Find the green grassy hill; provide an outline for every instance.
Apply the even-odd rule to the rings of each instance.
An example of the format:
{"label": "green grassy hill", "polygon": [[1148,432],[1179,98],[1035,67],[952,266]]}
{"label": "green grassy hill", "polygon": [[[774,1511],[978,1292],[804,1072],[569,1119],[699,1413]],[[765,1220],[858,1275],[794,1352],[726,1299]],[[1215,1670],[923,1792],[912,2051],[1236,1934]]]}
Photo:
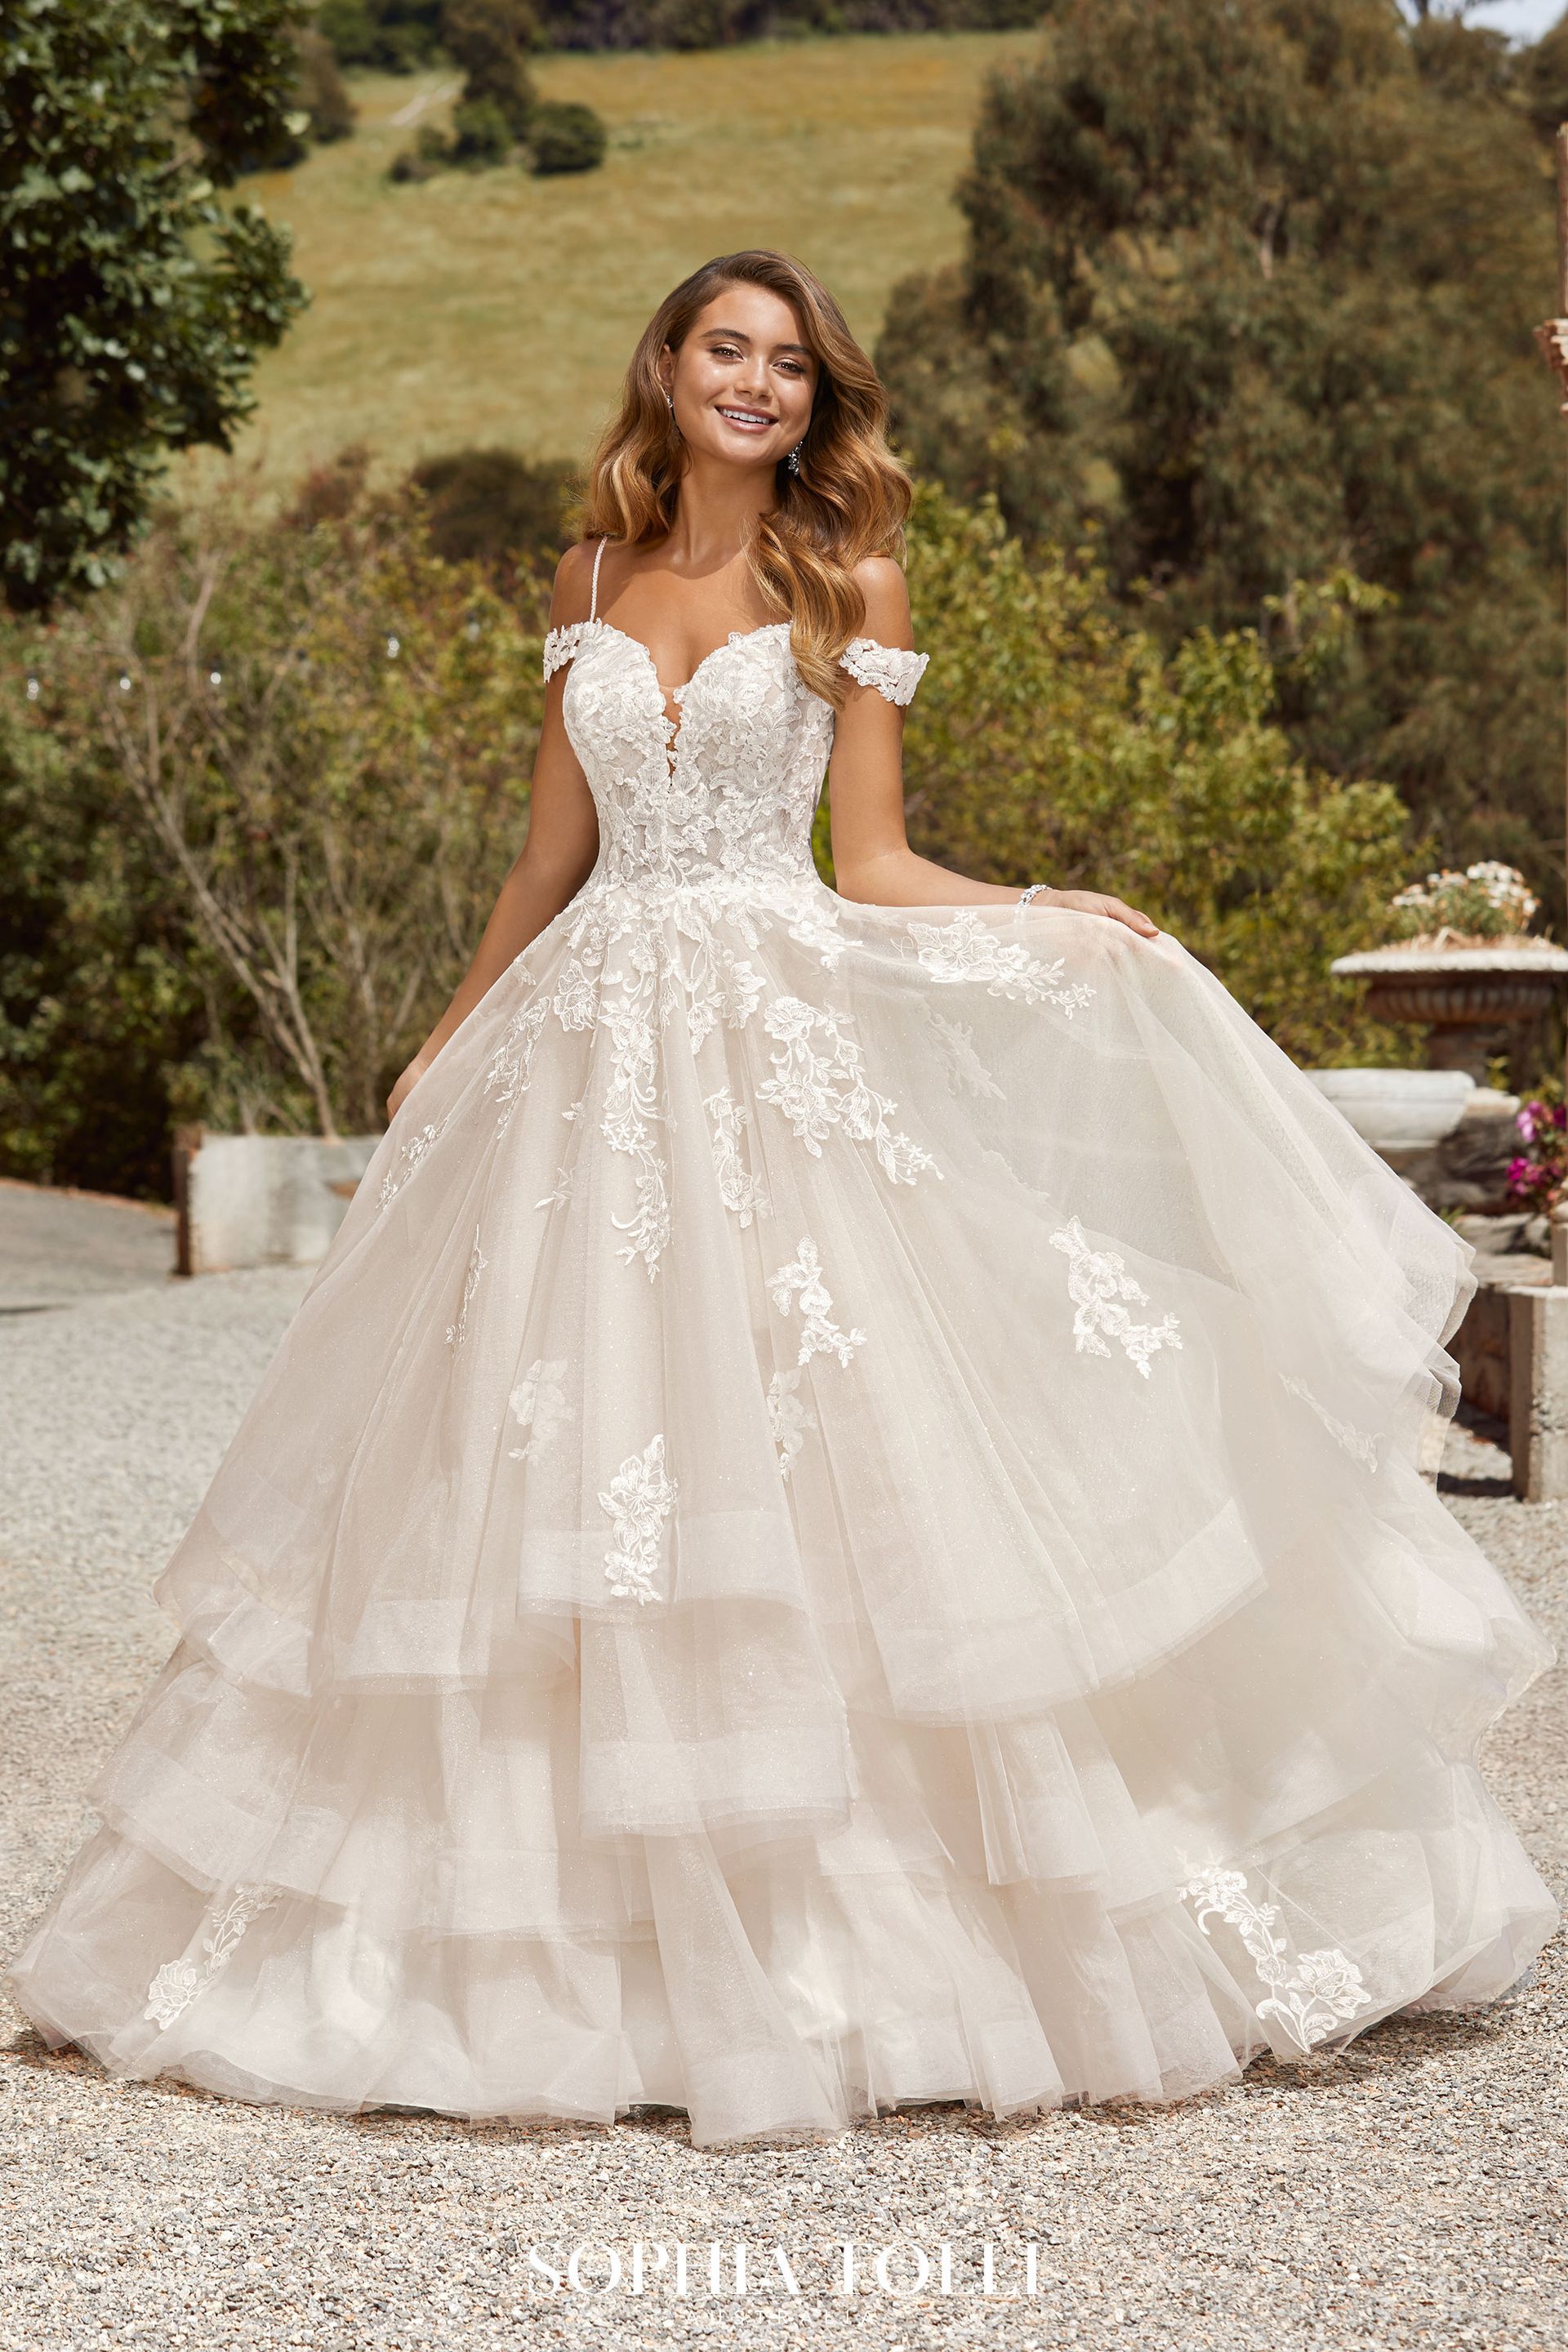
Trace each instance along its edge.
{"label": "green grassy hill", "polygon": [[536,180],[514,165],[394,186],[385,167],[420,120],[444,121],[456,86],[451,74],[355,78],[356,136],[312,154],[299,170],[247,182],[245,192],[295,231],[298,268],[315,296],[312,307],[258,375],[260,409],[240,448],[276,484],[359,440],[395,466],[469,443],[504,443],[537,457],[581,458],[613,398],[635,337],[668,286],[713,253],[765,242],[792,251],[823,274],[868,342],[875,337],[890,285],[905,272],[957,256],[961,233],[950,190],[965,163],[980,85],[992,63],[1033,46],[1022,33],[857,37],[759,45],[703,53],[544,57],[536,78],[545,98],[584,100],[605,116],[612,139],[605,167],[591,174]]}

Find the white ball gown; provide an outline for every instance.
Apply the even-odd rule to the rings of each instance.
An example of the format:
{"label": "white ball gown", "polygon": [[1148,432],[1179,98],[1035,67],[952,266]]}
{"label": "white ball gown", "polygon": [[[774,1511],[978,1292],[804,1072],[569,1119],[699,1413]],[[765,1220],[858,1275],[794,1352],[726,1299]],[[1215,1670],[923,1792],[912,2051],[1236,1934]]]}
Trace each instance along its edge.
{"label": "white ball gown", "polygon": [[[1230,2078],[1253,2054],[1331,2049],[1394,2011],[1484,2003],[1515,1981],[1554,1927],[1555,1906],[1477,1772],[1479,1736],[1551,1653],[1422,1474],[1456,1399],[1448,1339],[1473,1287],[1469,1255],[1181,945],[1076,912],[847,904],[816,879],[808,844],[834,715],[801,681],[784,624],[731,635],[681,690],[676,725],[643,645],[596,615],[546,643],[601,824],[593,877],[470,1013],[400,1108],[158,1591],[179,1641],[92,1793],[100,1819],[11,1975],[37,2028],[127,2075],[167,2074],[246,2099],[609,2121],[644,2104],[684,2108],[698,2145],[829,2132],[899,2102],[965,2101],[1001,2116],[1069,2100],[1171,2100]],[[859,682],[907,703],[925,658],[857,640],[843,660]]]}

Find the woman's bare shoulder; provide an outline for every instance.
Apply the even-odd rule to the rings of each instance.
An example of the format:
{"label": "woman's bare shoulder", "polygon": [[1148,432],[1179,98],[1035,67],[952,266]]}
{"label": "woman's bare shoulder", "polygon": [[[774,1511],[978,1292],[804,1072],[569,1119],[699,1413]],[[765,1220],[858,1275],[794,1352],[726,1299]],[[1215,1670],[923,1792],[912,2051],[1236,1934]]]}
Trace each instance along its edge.
{"label": "woman's bare shoulder", "polygon": [[589,617],[595,558],[598,541],[584,541],[566,550],[556,567],[549,617],[552,626],[566,626]]}
{"label": "woman's bare shoulder", "polygon": [[908,649],[912,644],[910,600],[903,568],[889,556],[869,556],[856,564],[852,576],[865,602],[864,635],[887,646]]}

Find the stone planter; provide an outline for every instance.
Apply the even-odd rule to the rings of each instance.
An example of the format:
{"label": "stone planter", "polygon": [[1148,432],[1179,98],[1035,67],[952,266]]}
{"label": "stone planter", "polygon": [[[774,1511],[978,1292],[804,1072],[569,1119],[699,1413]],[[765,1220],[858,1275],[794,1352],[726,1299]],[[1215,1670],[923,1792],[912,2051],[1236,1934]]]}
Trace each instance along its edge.
{"label": "stone planter", "polygon": [[1568,952],[1548,941],[1520,935],[1468,947],[1424,947],[1414,942],[1394,944],[1337,958],[1330,968],[1336,974],[1366,982],[1366,1010],[1376,1019],[1423,1025],[1427,1031],[1427,1059],[1433,1069],[1467,1072],[1479,1082],[1487,1076],[1489,1061],[1500,1054],[1513,1057],[1523,1034],[1544,1019],[1568,980]]}
{"label": "stone planter", "polygon": [[269,1265],[309,1266],[322,1259],[381,1137],[375,1135],[327,1141],[318,1137],[210,1135],[198,1127],[180,1129],[175,1142],[176,1273],[187,1276]]}
{"label": "stone planter", "polygon": [[1476,1085],[1468,1074],[1456,1070],[1350,1069],[1304,1073],[1364,1139],[1433,1209],[1494,1215],[1515,1208],[1507,1182],[1508,1167],[1519,1150],[1517,1096]]}

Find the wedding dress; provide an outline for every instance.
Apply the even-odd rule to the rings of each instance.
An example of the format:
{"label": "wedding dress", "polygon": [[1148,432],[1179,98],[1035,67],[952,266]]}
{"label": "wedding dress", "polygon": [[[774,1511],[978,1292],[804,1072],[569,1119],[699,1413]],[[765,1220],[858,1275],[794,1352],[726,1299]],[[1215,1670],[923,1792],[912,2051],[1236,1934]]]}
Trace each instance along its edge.
{"label": "wedding dress", "polygon": [[[1073,2099],[1170,2100],[1231,2078],[1251,2055],[1329,2050],[1394,2011],[1484,2003],[1514,1982],[1553,1927],[1554,1906],[1478,1775],[1478,1738],[1551,1653],[1426,1479],[1456,1395],[1447,1341],[1473,1288],[1468,1249],[1409,1192],[1181,944],[1074,911],[848,904],[816,878],[809,841],[834,717],[799,677],[784,623],[731,635],[666,708],[650,654],[595,608],[545,646],[601,824],[593,877],[470,1013],[400,1108],[158,1593],[180,1638],[92,1793],[101,1819],[11,1976],[39,2030],[132,2075],[168,2074],[247,2099],[609,2121],[644,2103],[685,2108],[697,2144],[827,2132],[900,2101],[967,2101],[1001,2115]],[[859,639],[842,657],[853,678],[906,704],[927,658]]]}

